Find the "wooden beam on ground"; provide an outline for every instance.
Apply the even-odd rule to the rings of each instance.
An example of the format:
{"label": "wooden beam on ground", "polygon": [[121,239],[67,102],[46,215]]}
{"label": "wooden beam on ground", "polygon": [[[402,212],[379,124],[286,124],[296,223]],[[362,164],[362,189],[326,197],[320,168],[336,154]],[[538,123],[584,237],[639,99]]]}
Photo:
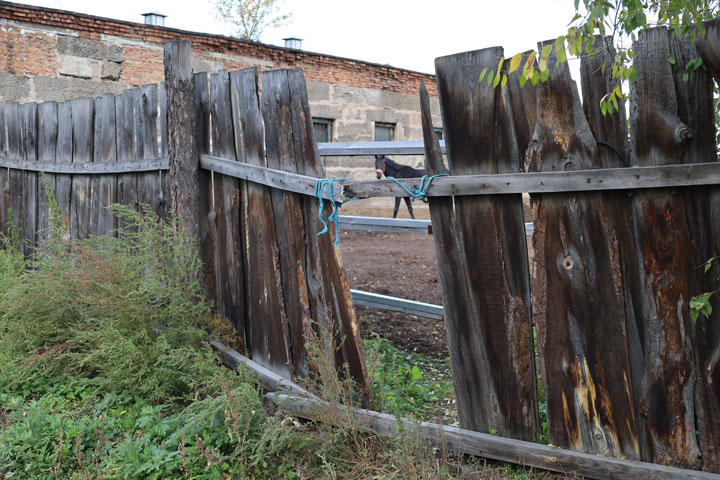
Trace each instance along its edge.
{"label": "wooden beam on ground", "polygon": [[255,362],[220,342],[211,342],[211,346],[220,357],[224,365],[233,370],[237,370],[239,365],[243,365],[253,373],[260,384],[264,389],[270,392],[288,392],[307,397],[318,398],[295,383],[287,379],[267,368]]}
{"label": "wooden beam on ground", "polygon": [[441,320],[443,319],[443,306],[394,297],[370,292],[353,289],[350,290],[352,296],[353,302],[356,306],[361,306],[400,312],[412,315]]}
{"label": "wooden beam on ground", "polygon": [[[202,154],[200,158],[200,166],[204,169],[279,189],[311,196],[315,196],[315,187],[318,179],[313,177],[238,162],[231,161],[221,158]],[[344,202],[343,188],[339,183],[332,184],[333,199],[340,202]],[[330,199],[329,189],[326,187],[323,191],[323,198]]]}
{"label": "wooden beam on ground", "polygon": [[295,395],[283,393],[268,393],[267,398],[277,404],[280,409],[306,419],[320,421],[345,418],[344,414],[351,415],[358,421],[372,430],[381,434],[398,436],[415,434],[443,449],[516,464],[526,467],[537,468],[558,472],[568,476],[578,475],[590,478],[635,479],[640,478],[667,479],[693,479],[720,480],[720,475],[711,473],[677,468],[636,461],[594,455],[528,442],[490,435],[454,427],[425,422],[415,423],[400,419],[392,415],[369,410],[353,409]]}
{"label": "wooden beam on ground", "polygon": [[[358,156],[381,155],[425,155],[423,141],[386,141],[378,142],[372,141],[372,142],[324,143],[318,143],[319,156]],[[445,153],[445,144],[443,140],[440,140],[441,149],[443,154]]]}
{"label": "wooden beam on ground", "polygon": [[[720,184],[720,162],[705,163],[606,169],[479,175],[457,175],[435,178],[427,191],[427,197],[529,193],[616,190]],[[362,180],[343,182],[345,197],[367,198],[374,197],[406,197],[408,193],[392,180]],[[417,188],[421,178],[398,180],[410,189]]]}

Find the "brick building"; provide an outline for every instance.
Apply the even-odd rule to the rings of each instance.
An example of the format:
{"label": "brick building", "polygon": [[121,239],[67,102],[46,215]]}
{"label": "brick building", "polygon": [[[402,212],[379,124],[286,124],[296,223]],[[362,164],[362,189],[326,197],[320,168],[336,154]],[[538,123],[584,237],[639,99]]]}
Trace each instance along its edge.
{"label": "brick building", "polygon": [[[186,39],[192,42],[194,71],[235,70],[251,66],[264,70],[299,66],[305,73],[317,140],[341,142],[383,140],[418,140],[422,138],[418,93],[420,79],[424,80],[432,97],[436,97],[435,77],[431,75],[360,61],[222,36],[186,31],[160,26],[109,19],[72,12],[0,1],[0,98],[3,102],[58,101],[118,92],[128,87],[160,82],[164,79],[163,45],[166,40]],[[371,159],[337,159],[326,159],[329,172],[336,176],[352,174],[359,178],[372,176]],[[435,125],[441,126],[437,98],[433,102]],[[408,163],[420,163],[421,159],[412,157]]]}

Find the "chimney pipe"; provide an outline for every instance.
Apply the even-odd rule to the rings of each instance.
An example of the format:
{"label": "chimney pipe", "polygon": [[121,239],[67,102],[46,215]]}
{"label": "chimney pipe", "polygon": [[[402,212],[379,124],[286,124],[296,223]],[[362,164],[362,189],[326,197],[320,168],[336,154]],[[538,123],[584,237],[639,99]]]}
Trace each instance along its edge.
{"label": "chimney pipe", "polygon": [[167,16],[158,12],[149,12],[142,14],[144,18],[144,23],[147,25],[161,26],[165,26],[165,19]]}
{"label": "chimney pipe", "polygon": [[303,39],[298,38],[294,37],[290,37],[282,39],[285,41],[285,48],[295,49],[300,50],[302,49],[302,43]]}

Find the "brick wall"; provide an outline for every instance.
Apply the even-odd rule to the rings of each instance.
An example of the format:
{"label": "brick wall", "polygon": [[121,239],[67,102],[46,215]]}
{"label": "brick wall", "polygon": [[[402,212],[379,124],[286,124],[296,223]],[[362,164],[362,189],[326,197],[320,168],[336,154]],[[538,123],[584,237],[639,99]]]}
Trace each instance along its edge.
{"label": "brick wall", "polygon": [[[80,38],[108,41],[108,37],[118,37],[133,42],[161,45],[168,40],[186,39],[193,43],[193,49],[200,59],[207,51],[269,62],[276,68],[295,66],[303,68],[307,79],[311,81],[334,83],[363,88],[383,89],[399,93],[418,94],[419,79],[424,80],[431,95],[436,95],[434,76],[371,63],[295,50],[221,36],[121,21],[64,11],[0,1],[0,19],[12,22],[19,22],[71,30]],[[135,59],[138,54],[147,54],[152,65],[144,68],[134,63],[128,67],[127,78],[121,77],[129,86],[157,81],[155,70],[155,59],[157,54],[142,46],[126,48],[130,50],[127,57]],[[51,51],[53,42],[49,42],[40,35],[25,38],[28,43],[34,44],[27,49],[47,53]],[[24,71],[16,70],[17,74],[36,75],[46,65],[37,65]],[[242,62],[223,59],[226,68],[242,68]]]}

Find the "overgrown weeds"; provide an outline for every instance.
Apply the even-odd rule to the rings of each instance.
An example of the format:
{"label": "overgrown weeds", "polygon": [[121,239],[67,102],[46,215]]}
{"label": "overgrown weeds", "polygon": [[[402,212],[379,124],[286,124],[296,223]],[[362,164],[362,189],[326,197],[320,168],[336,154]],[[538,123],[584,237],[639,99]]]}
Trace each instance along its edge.
{"label": "overgrown weeds", "polygon": [[[161,220],[150,211],[136,212],[124,207],[113,207],[123,226],[117,238],[105,237],[69,242],[62,221],[50,221],[52,230],[34,258],[24,261],[17,239],[2,239],[0,253],[0,479],[214,479],[373,478],[378,479],[486,477],[464,469],[467,462],[437,450],[410,434],[401,438],[377,435],[367,429],[346,410],[328,410],[329,424],[305,422],[268,409],[258,388],[245,371],[236,373],[222,367],[208,345],[210,328],[218,328],[197,281],[200,266],[193,245],[186,243],[178,219]],[[317,394],[328,401],[357,406],[361,396],[350,378],[337,375],[334,336],[321,329],[308,348]],[[411,391],[419,384],[416,372],[409,366]],[[388,392],[378,399],[390,406]],[[411,403],[426,401],[415,393]],[[395,396],[397,406],[409,403]],[[390,351],[387,345],[382,346],[383,355]]]}

